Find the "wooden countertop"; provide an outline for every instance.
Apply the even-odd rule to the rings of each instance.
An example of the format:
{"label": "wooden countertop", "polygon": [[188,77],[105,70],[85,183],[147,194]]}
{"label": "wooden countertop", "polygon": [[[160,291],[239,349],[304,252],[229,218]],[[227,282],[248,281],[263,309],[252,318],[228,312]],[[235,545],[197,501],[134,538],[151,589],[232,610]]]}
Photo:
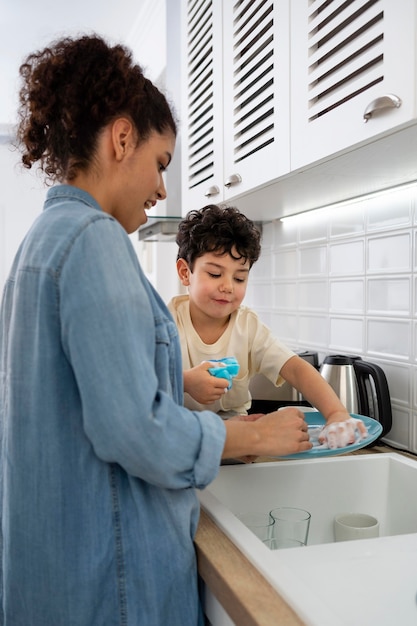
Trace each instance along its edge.
{"label": "wooden countertop", "polygon": [[202,509],[198,530],[195,539],[199,572],[201,577],[234,622],[240,626],[272,626],[278,624],[282,626],[303,626],[304,622],[300,620],[294,612],[267,581]]}
{"label": "wooden countertop", "polygon": [[[236,625],[243,626],[302,626],[305,624],[280,595],[218,527],[203,509],[195,539],[199,573],[201,577]],[[377,454],[389,452],[395,452],[416,460],[416,455],[380,444],[356,451],[349,454]],[[275,459],[260,457],[256,462],[280,462]]]}

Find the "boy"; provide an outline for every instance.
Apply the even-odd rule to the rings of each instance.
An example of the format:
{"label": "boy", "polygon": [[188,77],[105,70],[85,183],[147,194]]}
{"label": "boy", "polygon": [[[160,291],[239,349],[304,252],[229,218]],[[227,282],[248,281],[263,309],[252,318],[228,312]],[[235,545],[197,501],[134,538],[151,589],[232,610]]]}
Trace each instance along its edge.
{"label": "boy", "polygon": [[[191,211],[180,224],[176,240],[179,247],[177,258],[177,271],[182,284],[188,288],[188,295],[174,297],[168,305],[179,329],[184,373],[184,404],[192,410],[210,409],[226,419],[236,415],[246,415],[251,405],[249,382],[255,374],[262,373],[278,387],[286,380],[294,387],[331,422],[343,422],[351,418],[336,394],[314,367],[283,345],[259,319],[255,312],[242,304],[246,291],[250,269],[260,255],[260,234],[253,222],[233,207],[222,208],[216,205],[209,205],[198,211]],[[208,370],[214,365],[208,361],[234,356],[241,367],[230,388],[228,380],[212,376]],[[354,441],[354,429],[350,429],[348,444]],[[362,431],[362,422],[356,426]]]}

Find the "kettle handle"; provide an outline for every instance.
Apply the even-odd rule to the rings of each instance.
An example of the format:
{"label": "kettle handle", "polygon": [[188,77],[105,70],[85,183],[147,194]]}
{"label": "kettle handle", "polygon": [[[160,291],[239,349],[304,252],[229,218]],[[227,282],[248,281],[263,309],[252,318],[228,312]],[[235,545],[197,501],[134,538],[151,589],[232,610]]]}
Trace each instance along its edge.
{"label": "kettle handle", "polygon": [[369,415],[369,401],[367,392],[364,381],[368,378],[372,378],[375,386],[378,420],[382,426],[382,431],[381,436],[385,435],[391,430],[392,424],[392,412],[391,403],[387,380],[383,369],[377,365],[369,362],[359,359],[354,361],[354,368],[358,383],[359,397],[361,410],[363,410],[365,415]]}

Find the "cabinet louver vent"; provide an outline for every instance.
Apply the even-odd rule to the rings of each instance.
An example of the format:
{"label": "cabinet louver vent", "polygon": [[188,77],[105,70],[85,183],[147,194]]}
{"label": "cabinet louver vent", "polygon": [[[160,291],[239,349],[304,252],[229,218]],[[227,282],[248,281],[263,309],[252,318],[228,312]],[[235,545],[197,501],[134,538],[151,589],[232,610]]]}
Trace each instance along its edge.
{"label": "cabinet louver vent", "polygon": [[381,5],[381,0],[370,0],[361,2],[357,0],[314,0],[309,7],[309,39],[308,43],[309,75],[309,122],[313,121],[370,88],[383,80],[384,34],[384,15]]}
{"label": "cabinet louver vent", "polygon": [[209,179],[213,175],[214,157],[214,126],[213,107],[214,91],[213,68],[213,25],[212,0],[199,0],[195,2],[188,2],[187,27],[187,39],[188,43],[187,62],[188,124],[188,161],[189,189]]}
{"label": "cabinet louver vent", "polygon": [[273,0],[262,0],[255,2],[248,0],[236,0],[233,9],[233,81],[234,109],[233,113],[234,125],[233,147],[234,151],[234,162],[238,163],[274,141],[274,67]]}

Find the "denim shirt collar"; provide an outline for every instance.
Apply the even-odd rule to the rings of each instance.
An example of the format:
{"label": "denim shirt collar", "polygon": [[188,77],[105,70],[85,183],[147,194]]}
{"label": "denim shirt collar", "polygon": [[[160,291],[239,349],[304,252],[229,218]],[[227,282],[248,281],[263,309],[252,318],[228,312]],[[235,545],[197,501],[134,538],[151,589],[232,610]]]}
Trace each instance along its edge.
{"label": "denim shirt collar", "polygon": [[85,204],[91,208],[99,211],[103,210],[99,204],[90,193],[78,187],[67,184],[59,184],[48,189],[46,199],[44,206],[44,211],[51,207],[55,201],[59,199],[66,200],[70,199],[73,200],[77,200]]}

